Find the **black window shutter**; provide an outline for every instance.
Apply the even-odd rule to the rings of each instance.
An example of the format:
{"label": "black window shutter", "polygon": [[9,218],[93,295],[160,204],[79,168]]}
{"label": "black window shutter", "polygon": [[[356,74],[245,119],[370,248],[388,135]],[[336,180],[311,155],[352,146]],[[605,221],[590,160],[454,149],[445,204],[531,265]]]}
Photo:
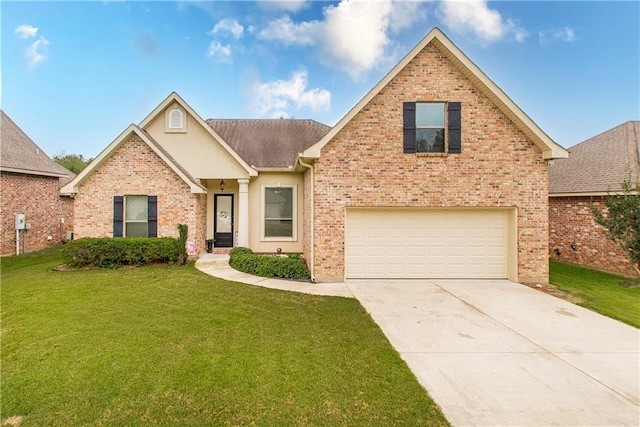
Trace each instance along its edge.
{"label": "black window shutter", "polygon": [[113,237],[123,237],[123,196],[114,196],[113,201],[114,199],[113,218]]}
{"label": "black window shutter", "polygon": [[403,149],[404,153],[416,153],[416,102],[403,102]]}
{"label": "black window shutter", "polygon": [[148,237],[157,237],[157,196],[148,196]]}
{"label": "black window shutter", "polygon": [[461,102],[448,102],[448,153],[461,153]]}

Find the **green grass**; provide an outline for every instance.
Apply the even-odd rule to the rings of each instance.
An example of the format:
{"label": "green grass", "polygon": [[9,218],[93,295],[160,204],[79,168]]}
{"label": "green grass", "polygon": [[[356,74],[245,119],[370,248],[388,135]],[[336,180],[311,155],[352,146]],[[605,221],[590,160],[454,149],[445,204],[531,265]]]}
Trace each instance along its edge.
{"label": "green grass", "polygon": [[202,274],[192,266],[162,266],[55,273],[51,268],[61,262],[58,249],[1,260],[2,371],[1,418],[24,416],[21,427],[37,425],[250,425],[271,426],[302,425],[326,426],[347,425],[447,425],[447,421],[362,307],[353,299],[304,295],[227,282]]}
{"label": "green grass", "polygon": [[577,266],[551,261],[550,266],[550,282],[561,290],[577,298],[577,304],[630,325],[640,328],[640,281],[593,270]]}

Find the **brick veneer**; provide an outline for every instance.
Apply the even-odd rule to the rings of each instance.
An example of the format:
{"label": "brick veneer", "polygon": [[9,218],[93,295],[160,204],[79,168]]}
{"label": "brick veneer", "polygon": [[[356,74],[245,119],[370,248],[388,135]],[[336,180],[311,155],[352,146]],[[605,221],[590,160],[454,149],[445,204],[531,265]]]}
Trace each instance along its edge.
{"label": "brick veneer", "polygon": [[[24,252],[29,252],[42,249],[46,247],[59,244],[66,239],[67,231],[73,230],[73,200],[68,197],[59,197],[59,178],[4,172],[0,173],[0,190],[1,222],[0,243],[2,255],[16,254],[15,215],[21,213],[25,214],[27,223],[32,227],[22,234]],[[64,217],[64,224],[60,221]],[[47,240],[50,235],[52,240]]]}
{"label": "brick veneer", "polygon": [[[320,159],[315,161],[315,274],[318,281],[341,279],[344,275],[344,246],[345,208],[350,207],[518,207],[518,277],[522,282],[543,282],[548,280],[548,185],[547,166],[539,150],[511,121],[435,48],[427,46],[323,148]],[[403,153],[403,116],[402,105],[403,101],[462,101],[462,153],[439,157],[429,157]]]}
{"label": "brick veneer", "polygon": [[158,237],[178,237],[177,227],[180,222],[189,225],[188,240],[195,242],[197,254],[203,253],[205,246],[206,212],[206,194],[192,194],[187,184],[136,135],[132,134],[124,141],[100,167],[96,168],[80,187],[76,198],[75,221],[75,234],[76,238],[87,237],[110,237],[113,232],[113,197],[117,195],[156,195],[158,199]]}
{"label": "brick veneer", "polygon": [[604,197],[600,196],[588,197],[549,197],[549,224],[550,228],[549,251],[551,258],[559,261],[577,264],[600,270],[628,276],[636,276],[635,270],[618,245],[606,237],[603,227],[596,222],[589,206],[593,205],[602,211],[604,207]]}

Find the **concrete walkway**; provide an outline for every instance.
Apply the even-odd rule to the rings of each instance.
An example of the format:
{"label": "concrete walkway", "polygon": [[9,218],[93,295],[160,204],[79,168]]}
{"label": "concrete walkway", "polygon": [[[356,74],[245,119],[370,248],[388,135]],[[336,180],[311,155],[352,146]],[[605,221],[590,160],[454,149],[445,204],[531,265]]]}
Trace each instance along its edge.
{"label": "concrete walkway", "polygon": [[260,277],[241,272],[230,267],[228,263],[229,259],[229,255],[209,254],[203,254],[196,262],[195,266],[201,271],[212,276],[232,281],[275,289],[318,295],[348,297],[353,299],[354,296],[344,283],[319,283],[301,282]]}
{"label": "concrete walkway", "polygon": [[196,267],[207,274],[224,279],[271,288],[320,295],[356,297],[370,314],[451,423],[458,426],[588,426],[640,426],[640,333],[637,329],[522,285],[504,280],[351,280],[346,283],[317,284],[262,278],[239,272],[228,266],[228,255],[206,254],[196,262]]}

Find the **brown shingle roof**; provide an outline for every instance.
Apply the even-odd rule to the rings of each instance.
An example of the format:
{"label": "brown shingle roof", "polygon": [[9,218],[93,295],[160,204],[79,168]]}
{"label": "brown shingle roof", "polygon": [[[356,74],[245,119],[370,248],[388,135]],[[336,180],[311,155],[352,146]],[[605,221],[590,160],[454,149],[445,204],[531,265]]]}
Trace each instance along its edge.
{"label": "brown shingle roof", "polygon": [[0,169],[2,170],[35,175],[56,176],[61,178],[61,185],[69,181],[76,175],[52,160],[41,150],[39,146],[32,141],[11,119],[4,111],[0,110],[1,121],[0,125],[1,129],[0,134]]}
{"label": "brown shingle roof", "polygon": [[330,127],[313,120],[289,119],[207,119],[207,124],[241,157],[252,167],[277,168],[285,168],[295,165],[298,153],[316,143],[329,131]]}
{"label": "brown shingle roof", "polygon": [[602,193],[620,191],[623,180],[631,178],[633,183],[640,179],[640,147],[639,143],[640,129],[640,121],[629,121],[574,146],[569,149],[569,158],[557,160],[549,169],[549,194],[580,193]]}

